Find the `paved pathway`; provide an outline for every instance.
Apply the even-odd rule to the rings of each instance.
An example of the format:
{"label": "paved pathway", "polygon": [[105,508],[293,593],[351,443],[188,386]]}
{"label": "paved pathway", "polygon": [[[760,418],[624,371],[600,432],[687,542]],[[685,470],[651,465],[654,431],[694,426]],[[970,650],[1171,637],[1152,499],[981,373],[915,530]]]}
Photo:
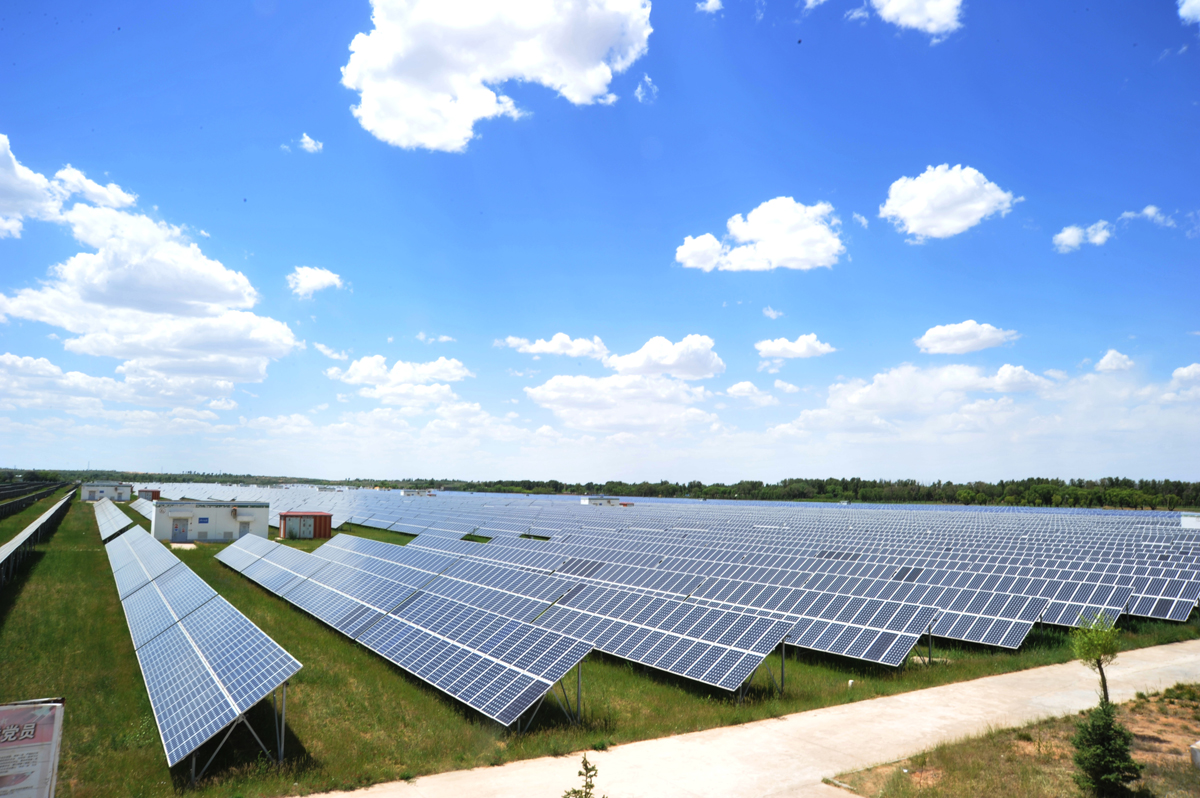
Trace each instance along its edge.
{"label": "paved pathway", "polygon": [[[1067,663],[938,687],[740,725],[624,745],[588,755],[599,768],[596,793],[611,798],[757,798],[761,796],[803,796],[843,798],[849,794],[821,783],[822,777],[906,757],[941,742],[1046,717],[1075,712],[1097,703],[1098,678],[1079,663]],[[327,798],[556,798],[567,788],[579,786],[579,755],[521,761],[497,767],[451,772],[421,778],[412,783],[394,782],[349,793],[327,793]],[[1200,640],[1123,653],[1108,674],[1114,702],[1131,699],[1137,690],[1155,690],[1181,682],[1200,682]]]}

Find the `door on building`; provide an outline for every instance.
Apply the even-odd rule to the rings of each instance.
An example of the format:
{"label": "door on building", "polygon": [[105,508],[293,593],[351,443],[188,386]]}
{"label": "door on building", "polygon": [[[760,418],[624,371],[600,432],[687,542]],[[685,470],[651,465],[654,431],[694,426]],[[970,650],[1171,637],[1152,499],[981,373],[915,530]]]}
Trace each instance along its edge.
{"label": "door on building", "polygon": [[97,494],[95,490],[88,490],[88,501],[96,501]]}
{"label": "door on building", "polygon": [[172,525],[171,542],[187,542],[188,538],[188,519],[184,518],[172,519]]}
{"label": "door on building", "polygon": [[300,538],[305,539],[313,539],[314,523],[314,519],[311,517],[302,517],[300,520]]}
{"label": "door on building", "polygon": [[239,522],[239,530],[238,537],[241,538],[250,533],[250,526],[249,522]]}

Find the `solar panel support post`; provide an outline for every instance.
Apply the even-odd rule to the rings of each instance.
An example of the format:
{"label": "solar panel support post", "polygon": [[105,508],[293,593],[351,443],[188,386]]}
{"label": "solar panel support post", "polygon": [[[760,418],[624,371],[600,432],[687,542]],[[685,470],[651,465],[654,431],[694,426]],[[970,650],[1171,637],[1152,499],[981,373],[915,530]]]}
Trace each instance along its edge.
{"label": "solar panel support post", "polygon": [[582,725],[582,658],[577,664],[576,668],[577,678],[577,699],[576,703],[577,717],[577,722]]}
{"label": "solar panel support post", "polygon": [[521,728],[520,719],[517,720],[517,728],[518,734],[522,734],[528,732],[536,715],[545,699],[545,694],[542,696],[534,707],[529,719],[525,725],[524,729]]}
{"label": "solar panel support post", "polygon": [[786,634],[780,643],[781,665],[780,688],[780,694],[782,697],[784,691],[785,681],[786,646],[786,641],[787,637]]}

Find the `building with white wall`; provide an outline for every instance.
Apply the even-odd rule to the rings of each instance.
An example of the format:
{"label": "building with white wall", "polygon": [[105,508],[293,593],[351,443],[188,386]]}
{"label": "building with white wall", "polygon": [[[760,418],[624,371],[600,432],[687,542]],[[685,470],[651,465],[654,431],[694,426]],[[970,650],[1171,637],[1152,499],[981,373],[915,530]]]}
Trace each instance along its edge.
{"label": "building with white wall", "polygon": [[616,497],[593,495],[581,497],[581,505],[604,506],[617,506],[621,505],[620,499]]}
{"label": "building with white wall", "polygon": [[129,483],[110,481],[96,481],[84,483],[81,487],[80,494],[84,501],[94,502],[107,498],[113,501],[126,502],[130,500],[133,486]]}
{"label": "building with white wall", "polygon": [[266,539],[269,533],[268,521],[270,514],[268,502],[175,501],[161,501],[154,502],[154,511],[151,521],[151,533],[156,539],[169,542],[222,541],[233,541],[250,533]]}

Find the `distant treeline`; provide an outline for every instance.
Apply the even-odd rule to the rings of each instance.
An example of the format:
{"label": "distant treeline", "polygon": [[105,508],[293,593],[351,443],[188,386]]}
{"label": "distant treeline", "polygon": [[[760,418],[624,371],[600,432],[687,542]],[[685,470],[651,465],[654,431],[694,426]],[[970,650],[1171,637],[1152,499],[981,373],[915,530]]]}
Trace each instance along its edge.
{"label": "distant treeline", "polygon": [[833,501],[1124,508],[1135,509],[1171,509],[1200,506],[1200,483],[1169,480],[1140,480],[1112,477],[1095,480],[1038,478],[992,482],[920,482],[916,480],[885,480],[822,478],[786,479],[776,483],[744,481],[733,484],[670,481],[629,483],[616,481],[577,483],[529,480],[469,481],[449,479],[425,479],[379,480],[364,478],[329,480],[299,477],[201,472],[185,472],[180,474],[58,470],[54,477],[69,481],[103,479],[150,482],[213,482],[264,485],[297,483],[389,488],[429,488],[441,490],[546,494],[603,494],[640,497],[796,501]]}
{"label": "distant treeline", "polygon": [[772,484],[755,481],[743,481],[733,484],[651,482],[562,483],[554,481],[439,482],[435,480],[413,480],[407,483],[413,487],[440,487],[444,489],[534,493],[601,493],[621,496],[711,499],[841,501],[892,503],[927,503],[1031,506],[1143,508],[1173,509],[1200,505],[1200,483],[1168,480],[1137,480],[1113,477],[1096,480],[1069,480],[1038,478],[965,483],[941,482],[922,483],[915,480],[819,479],[788,479]]}

